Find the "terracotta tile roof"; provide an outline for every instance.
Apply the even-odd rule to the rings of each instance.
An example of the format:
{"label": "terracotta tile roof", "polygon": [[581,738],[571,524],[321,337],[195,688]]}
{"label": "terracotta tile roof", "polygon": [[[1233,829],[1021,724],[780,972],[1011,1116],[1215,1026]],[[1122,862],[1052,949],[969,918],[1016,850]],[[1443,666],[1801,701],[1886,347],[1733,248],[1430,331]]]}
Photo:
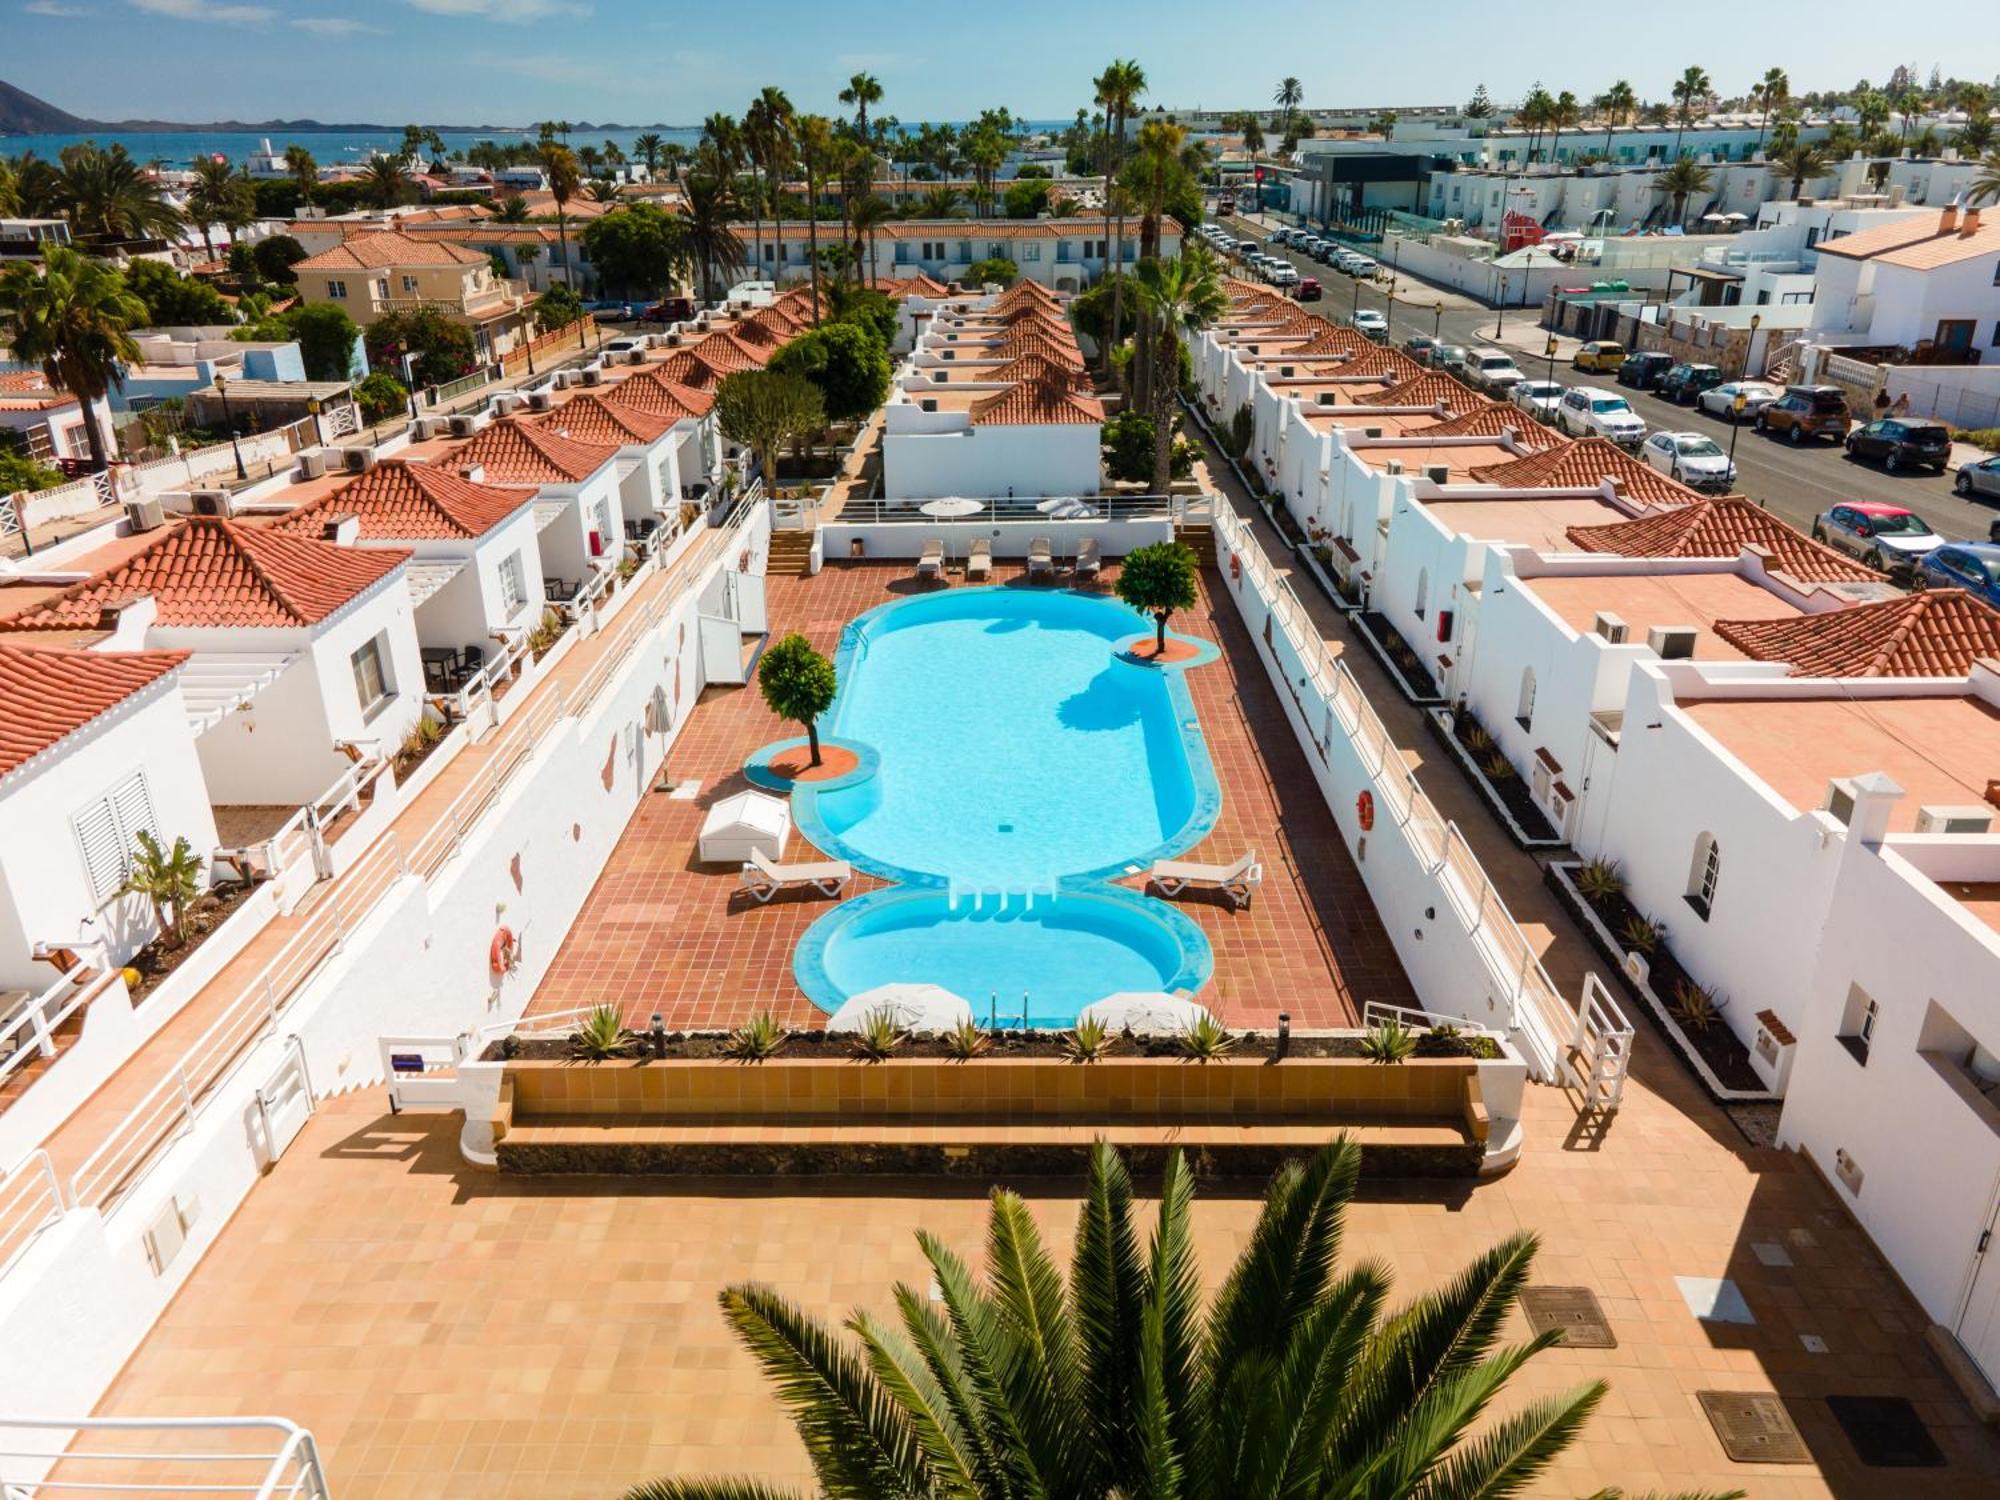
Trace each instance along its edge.
{"label": "terracotta tile roof", "polygon": [[0,777],[13,771],[180,666],[190,653],[178,651],[105,652],[30,648],[0,644]]}
{"label": "terracotta tile roof", "polygon": [[1443,371],[1426,369],[1422,374],[1377,393],[1361,396],[1360,400],[1370,405],[1427,407],[1441,404],[1455,414],[1473,409],[1482,400],[1474,392]]}
{"label": "terracotta tile roof", "polygon": [[996,425],[1013,426],[1099,424],[1105,419],[1102,404],[1094,398],[1077,394],[1065,382],[1049,381],[1025,381],[975,402],[970,409],[971,425]]}
{"label": "terracotta tile roof", "polygon": [[1943,214],[1931,214],[1875,227],[1835,239],[1818,242],[1818,253],[1926,270],[2000,252],[2000,211],[1989,217],[1981,212],[1953,217],[1952,227],[1945,228]]}
{"label": "terracotta tile roof", "polygon": [[486,482],[502,484],[571,484],[584,480],[615,456],[616,447],[565,438],[513,416],[490,423],[482,432],[446,454],[441,463],[458,470],[482,465]]}
{"label": "terracotta tile roof", "polygon": [[0,371],[0,393],[16,395],[51,391],[50,383],[40,371]]}
{"label": "terracotta tile roof", "polygon": [[752,318],[727,325],[727,334],[740,343],[758,348],[768,356],[789,340],[791,333],[785,325],[774,326],[777,320],[761,321]]}
{"label": "terracotta tile roof", "polygon": [[1689,504],[1700,496],[1626,453],[1606,438],[1588,438],[1565,443],[1506,464],[1489,465],[1472,471],[1473,478],[1483,483],[1522,489],[1598,489],[1607,477],[1618,481],[1625,496],[1639,503]]}
{"label": "terracotta tile roof", "polygon": [[993,307],[1006,308],[1024,304],[1034,304],[1056,307],[1061,301],[1051,289],[1031,279],[1017,281],[994,300]]}
{"label": "terracotta tile roof", "polygon": [[508,488],[477,483],[432,464],[394,460],[382,462],[362,476],[266,527],[266,531],[319,537],[326,522],[350,514],[359,521],[359,537],[372,541],[461,539],[482,536],[535,497],[533,488]]}
{"label": "terracotta tile roof", "polygon": [[723,375],[762,367],[768,357],[767,351],[749,347],[726,331],[719,330],[711,333],[692,347],[691,351]]}
{"label": "terracotta tile roof", "polygon": [[997,353],[1008,357],[1037,356],[1073,369],[1082,369],[1085,361],[1073,341],[1055,338],[1039,327],[1031,325],[1027,328],[1012,331],[1008,338],[993,346]]}
{"label": "terracotta tile roof", "polygon": [[1338,354],[1360,355],[1372,349],[1371,342],[1351,330],[1331,325],[1323,325],[1306,343],[1284,352],[1293,355]]}
{"label": "terracotta tile roof", "polygon": [[366,270],[405,266],[472,266],[486,264],[487,256],[437,238],[418,239],[396,231],[384,230],[347,239],[341,244],[298,263],[293,269],[315,271],[338,270]]}
{"label": "terracotta tile roof", "polygon": [[1087,371],[1080,366],[1068,366],[1038,353],[1020,355],[994,371],[979,371],[975,378],[982,381],[1053,381],[1062,383],[1081,394],[1090,394],[1094,387]]}
{"label": "terracotta tile roof", "polygon": [[893,297],[921,296],[930,299],[940,299],[950,295],[949,287],[922,272],[911,278],[878,278],[875,284],[876,288]]}
{"label": "terracotta tile roof", "polygon": [[411,554],[402,550],[348,548],[213,518],[194,517],[172,527],[160,539],[120,563],[4,621],[12,629],[75,630],[96,627],[106,607],[147,593],[155,597],[160,625],[201,628],[291,628],[321,622],[395,571]]}
{"label": "terracotta tile roof", "polygon": [[1567,529],[1568,540],[1583,550],[1635,557],[1737,557],[1745,546],[1763,547],[1770,554],[1769,567],[1802,582],[1878,581],[1880,576],[1798,533],[1761,508],[1738,496],[1721,496],[1654,512],[1626,522]]}
{"label": "terracotta tile roof", "polygon": [[2000,657],[2000,612],[1959,589],[1935,589],[1905,597],[1775,620],[1717,621],[1714,633],[1755,659],[1790,663],[1792,677],[1964,677],[1979,657]]}
{"label": "terracotta tile roof", "polygon": [[1338,373],[1344,375],[1368,374],[1386,377],[1394,384],[1408,384],[1428,372],[1425,367],[1418,364],[1413,359],[1397,350],[1372,346],[1356,352],[1352,360],[1341,367]]}
{"label": "terracotta tile roof", "polygon": [[714,405],[713,392],[677,382],[668,377],[663,370],[650,370],[619,383],[603,398],[615,406],[666,419],[671,423],[706,415]]}
{"label": "terracotta tile roof", "polygon": [[720,381],[726,372],[690,350],[679,350],[669,354],[662,363],[634,379],[655,377],[676,384],[699,389],[709,387]]}
{"label": "terracotta tile roof", "polygon": [[613,446],[652,443],[673,427],[676,419],[648,411],[631,403],[614,403],[611,398],[632,382],[628,380],[603,395],[593,393],[576,396],[549,412],[528,419],[533,426],[586,444]]}
{"label": "terracotta tile roof", "polygon": [[1499,436],[1511,430],[1515,433],[1520,447],[1542,449],[1561,445],[1569,441],[1516,407],[1494,401],[1482,401],[1468,410],[1447,420],[1422,427],[1410,435],[1426,438],[1453,436]]}

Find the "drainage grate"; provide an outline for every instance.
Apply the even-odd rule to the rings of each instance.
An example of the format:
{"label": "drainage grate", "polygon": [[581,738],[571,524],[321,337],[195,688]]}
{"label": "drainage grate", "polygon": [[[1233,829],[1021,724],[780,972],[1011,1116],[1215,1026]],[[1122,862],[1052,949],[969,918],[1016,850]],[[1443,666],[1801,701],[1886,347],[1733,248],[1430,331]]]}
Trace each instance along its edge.
{"label": "drainage grate", "polygon": [[1538,1335],[1553,1330],[1561,1331],[1563,1347],[1590,1348],[1617,1348],[1617,1340],[1592,1290],[1586,1287],[1552,1286],[1528,1286],[1519,1293],[1519,1301],[1532,1329]]}
{"label": "drainage grate", "polygon": [[1781,1398],[1774,1393],[1704,1390],[1695,1394],[1728,1458],[1736,1462],[1802,1464],[1811,1462],[1811,1457]]}
{"label": "drainage grate", "polygon": [[1828,1407],[1864,1465],[1875,1467],[1926,1468],[1943,1467],[1946,1460],[1910,1401],[1895,1397],[1833,1396],[1826,1398]]}

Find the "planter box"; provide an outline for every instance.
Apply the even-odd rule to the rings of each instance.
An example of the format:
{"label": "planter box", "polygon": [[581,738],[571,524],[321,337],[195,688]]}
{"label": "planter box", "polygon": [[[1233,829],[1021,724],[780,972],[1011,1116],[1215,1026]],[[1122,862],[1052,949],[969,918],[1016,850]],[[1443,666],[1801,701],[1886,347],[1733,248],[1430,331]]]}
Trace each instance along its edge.
{"label": "planter box", "polygon": [[[1422,708],[1442,706],[1448,702],[1446,696],[1433,689],[1427,692],[1410,680],[1390,652],[1387,643],[1378,636],[1378,627],[1370,620],[1370,612],[1364,609],[1351,612],[1350,618],[1357,628],[1357,633],[1371,653],[1388,674],[1400,693],[1413,705]],[[1394,629],[1386,624],[1380,628]]]}
{"label": "planter box", "polygon": [[1425,714],[1427,727],[1478,789],[1517,846],[1529,851],[1561,849],[1567,845],[1562,837],[1538,837],[1527,832],[1515,817],[1500,792],[1453,732],[1453,714],[1450,708],[1431,708]]}

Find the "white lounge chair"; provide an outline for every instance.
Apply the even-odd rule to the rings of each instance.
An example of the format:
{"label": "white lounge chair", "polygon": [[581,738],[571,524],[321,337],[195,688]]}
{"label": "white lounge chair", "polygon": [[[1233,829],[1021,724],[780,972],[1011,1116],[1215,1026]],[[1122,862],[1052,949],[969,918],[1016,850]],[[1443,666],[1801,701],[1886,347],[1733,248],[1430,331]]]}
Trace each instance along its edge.
{"label": "white lounge chair", "polygon": [[942,539],[930,538],[925,541],[916,568],[918,578],[938,579],[942,576],[944,565],[944,551]]}
{"label": "white lounge chair", "polygon": [[1030,579],[1044,575],[1054,578],[1054,565],[1051,540],[1046,537],[1037,537],[1030,540],[1027,561],[1027,572]]}
{"label": "white lounge chair", "polygon": [[992,566],[992,553],[990,540],[982,538],[972,542],[968,554],[966,564],[966,576],[968,581],[976,579],[983,580],[990,578]]}
{"label": "white lounge chair", "polygon": [[853,878],[852,866],[844,860],[791,863],[774,862],[760,850],[753,849],[749,859],[741,867],[741,884],[759,903],[768,903],[780,890],[790,886],[810,886],[829,898],[836,897]]}
{"label": "white lounge chair", "polygon": [[1253,848],[1232,864],[1224,865],[1171,860],[1156,860],[1151,871],[1151,878],[1165,896],[1173,897],[1189,886],[1207,886],[1221,889],[1239,909],[1249,906],[1255,891],[1261,886],[1263,872]]}
{"label": "white lounge chair", "polygon": [[1100,544],[1096,538],[1084,538],[1079,544],[1073,575],[1078,578],[1096,578],[1100,573],[1102,564]]}

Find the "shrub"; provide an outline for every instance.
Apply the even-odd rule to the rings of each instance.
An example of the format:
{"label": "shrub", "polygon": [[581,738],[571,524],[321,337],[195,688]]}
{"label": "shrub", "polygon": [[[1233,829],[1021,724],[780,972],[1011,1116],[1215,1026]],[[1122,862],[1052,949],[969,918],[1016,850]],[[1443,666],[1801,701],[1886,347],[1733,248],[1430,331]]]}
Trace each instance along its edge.
{"label": "shrub", "polygon": [[1511,779],[1515,774],[1514,767],[1504,754],[1496,749],[1481,758],[1481,767],[1488,779],[1497,784]]}
{"label": "shrub", "polygon": [[1363,1055],[1375,1063],[1386,1065],[1403,1064],[1416,1049],[1416,1039],[1413,1032],[1392,1019],[1368,1030],[1360,1044]]}
{"label": "shrub", "polygon": [[1072,1061],[1081,1064],[1093,1063],[1104,1055],[1111,1042],[1111,1034],[1103,1022],[1095,1018],[1086,1018],[1079,1021],[1071,1031],[1066,1034],[1063,1045],[1065,1055]]}
{"label": "shrub", "polygon": [[975,262],[969,267],[965,277],[965,285],[977,287],[992,284],[1007,288],[1019,277],[1019,269],[1012,260],[1002,257],[995,257]]}
{"label": "shrub", "polygon": [[1254,436],[1254,414],[1248,403],[1238,408],[1231,420],[1226,437],[1225,446],[1233,457],[1240,459],[1247,453]]}
{"label": "shrub", "polygon": [[[1153,476],[1154,450],[1157,430],[1151,416],[1132,408],[1122,411],[1103,426],[1102,446],[1107,471],[1112,479],[1127,482],[1150,482]],[[1178,436],[1173,439],[1171,451],[1171,471],[1174,478],[1185,479],[1192,473],[1196,451],[1192,443]]]}
{"label": "shrub", "polygon": [[768,1011],[753,1016],[745,1025],[732,1033],[725,1045],[725,1054],[741,1062],[761,1062],[776,1054],[789,1034]]}
{"label": "shrub", "polygon": [[1180,1044],[1187,1057],[1196,1062],[1204,1064],[1221,1059],[1234,1050],[1237,1040],[1213,1015],[1204,1014],[1185,1027],[1180,1036]]}
{"label": "shrub", "polygon": [[1665,937],[1664,926],[1635,913],[1625,921],[1622,935],[1629,948],[1648,955],[1656,950]]}
{"label": "shrub", "polygon": [[529,631],[527,643],[532,654],[537,659],[548,652],[560,638],[566,624],[561,612],[551,607],[547,607],[534,627]]}
{"label": "shrub", "polygon": [[37,491],[52,488],[64,482],[61,471],[40,464],[31,458],[8,449],[0,448],[0,495],[8,495],[20,490]]}
{"label": "shrub", "polygon": [[1495,743],[1490,733],[1474,720],[1462,733],[1461,737],[1465,745],[1473,751],[1482,755],[1494,749]]}
{"label": "shrub", "polygon": [[1716,1021],[1722,1008],[1713,989],[1684,978],[1676,981],[1669,1007],[1675,1019],[1690,1030],[1705,1031]]}
{"label": "shrub", "polygon": [[1577,872],[1576,883],[1582,894],[1593,901],[1601,901],[1615,898],[1623,893],[1625,885],[1619,866],[1615,861],[1598,858],[1586,862]]}
{"label": "shrub", "polygon": [[1004,212],[1009,219],[1022,220],[1035,219],[1048,208],[1050,182],[1042,179],[1018,179],[1007,187],[1004,196]]}
{"label": "shrub", "polygon": [[537,333],[544,333],[570,326],[587,315],[575,291],[565,283],[554,283],[541,293],[532,307]]}
{"label": "shrub", "polygon": [[469,373],[479,362],[471,330],[449,319],[440,309],[428,305],[392,313],[371,323],[366,330],[365,341],[371,367],[399,370],[402,354],[414,355],[415,380],[422,385],[442,385]]}
{"label": "shrub", "polygon": [[885,1007],[869,1013],[864,1019],[860,1030],[855,1033],[852,1045],[853,1055],[862,1061],[876,1062],[886,1060],[902,1047],[906,1034],[898,1027],[893,1009]]}
{"label": "shrub", "polygon": [[873,332],[886,348],[893,345],[898,334],[899,317],[896,305],[887,295],[874,289],[845,282],[833,282],[828,290],[830,304],[833,310],[833,321],[855,323]]}
{"label": "shrub", "polygon": [[161,933],[177,946],[186,943],[188,911],[201,894],[201,862],[186,836],[177,836],[170,846],[164,845],[147,829],[137,831],[137,848],[131,853],[131,869],[122,890],[143,896],[152,906]]}
{"label": "shrub", "polygon": [[770,371],[798,375],[819,389],[827,416],[836,421],[863,418],[887,399],[893,369],[885,344],[873,329],[860,323],[835,322],[799,335],[777,351],[767,366]]}
{"label": "shrub", "polygon": [[406,409],[409,393],[402,383],[389,373],[377,370],[364,378],[354,386],[354,397],[365,421],[371,423],[383,421]]}
{"label": "shrub", "polygon": [[1483,1059],[1496,1059],[1502,1055],[1499,1045],[1492,1037],[1481,1035],[1468,1035],[1455,1025],[1444,1024],[1433,1027],[1416,1037],[1414,1051],[1419,1057],[1469,1057]]}
{"label": "shrub", "polygon": [[569,1038],[572,1053],[581,1058],[602,1060],[629,1054],[632,1041],[622,1025],[622,1013],[616,1005],[600,1004],[592,1009]]}
{"label": "shrub", "polygon": [[297,279],[292,267],[309,256],[297,238],[288,235],[278,234],[257,242],[250,252],[257,275],[264,281],[282,285],[294,285]]}
{"label": "shrub", "polygon": [[426,714],[415,722],[404,738],[401,747],[402,756],[411,759],[417,759],[441,741],[447,731],[444,722]]}
{"label": "shrub", "polygon": [[948,1054],[953,1061],[968,1062],[988,1051],[991,1045],[990,1037],[968,1018],[961,1021],[943,1038]]}
{"label": "shrub", "polygon": [[1990,453],[2000,453],[2000,426],[1959,431],[1956,435],[1958,440],[1980,448]]}
{"label": "shrub", "polygon": [[207,283],[183,276],[170,266],[155,260],[137,259],[124,272],[126,286],[146,307],[149,326],[232,324],[234,316],[228,303]]}

